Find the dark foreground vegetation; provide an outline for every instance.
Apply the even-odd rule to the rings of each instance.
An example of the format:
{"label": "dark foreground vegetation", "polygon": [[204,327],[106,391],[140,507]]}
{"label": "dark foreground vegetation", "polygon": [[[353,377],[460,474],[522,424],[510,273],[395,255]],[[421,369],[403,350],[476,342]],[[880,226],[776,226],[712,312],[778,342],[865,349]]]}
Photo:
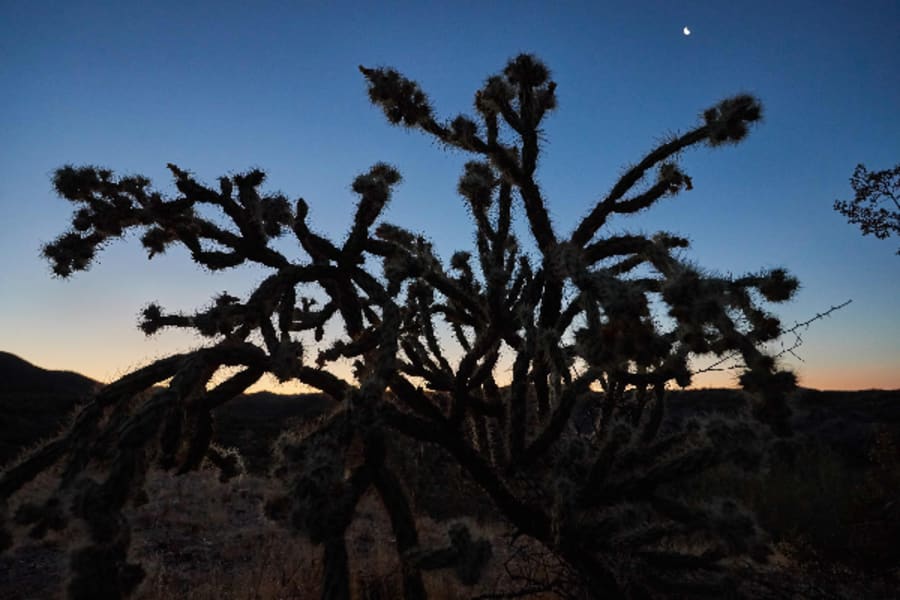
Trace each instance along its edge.
{"label": "dark foreground vegetation", "polygon": [[[412,128],[468,156],[457,189],[473,221],[475,246],[443,262],[424,236],[380,220],[401,174],[379,162],[352,182],[359,199],[350,229],[341,241],[324,238],[310,225],[310,203],[261,191],[266,175],[257,169],[206,185],[182,168],[170,164],[178,195],[166,199],[142,176],[119,177],[99,167],[63,167],[54,174],[55,191],[76,206],[71,229],[43,248],[55,274],[65,278],[90,267],[97,253],[134,230],[151,258],[177,244],[212,272],[252,263],[269,273],[246,298],[217,293],[207,307],[184,314],[151,303],[142,312],[141,329],[150,335],[164,328],[184,328],[208,340],[204,347],[155,361],[86,396],[58,433],[24,450],[0,472],[0,551],[12,551],[33,539],[60,543],[66,554],[63,586],[71,599],[105,600],[147,595],[163,577],[146,553],[148,538],[163,549],[193,548],[178,564],[204,554],[190,539],[205,539],[219,561],[231,546],[260,547],[248,534],[304,543],[278,561],[286,586],[302,563],[319,583],[290,594],[325,598],[536,595],[589,598],[854,596],[864,583],[873,594],[895,570],[895,556],[878,535],[894,529],[895,432],[867,427],[861,443],[848,430],[846,409],[837,416],[844,438],[825,441],[803,431],[804,423],[830,420],[768,349],[784,330],[768,306],[791,299],[799,283],[781,267],[737,276],[709,273],[686,259],[687,239],[673,233],[625,234],[609,223],[694,187],[676,159],[695,146],[718,147],[742,141],[763,113],[758,99],[742,93],[703,110],[701,123],[667,139],[626,170],[568,234],[558,230],[538,175],[544,119],[556,109],[556,84],[536,57],[520,54],[475,92],[475,115],[438,119],[422,88],[393,69],[360,67],[371,100],[392,124]],[[669,393],[692,382],[694,358],[709,355],[737,365],[742,394],[721,399]],[[174,515],[217,514],[210,503],[242,504],[241,512],[214,519],[214,529],[191,516],[170,539],[158,539],[165,520],[157,512],[169,481],[173,484],[195,500]],[[242,395],[266,373],[319,390],[315,396],[286,399]],[[372,550],[394,567],[382,584],[370,584]],[[839,575],[804,567],[818,560],[855,569]],[[341,378],[328,368],[341,362],[352,365],[352,376]],[[840,444],[855,449],[857,463],[845,463]],[[178,597],[197,592],[197,579],[190,577]],[[258,482],[251,488],[232,487],[244,478]],[[202,473],[215,468],[219,483]],[[286,405],[303,407],[290,417]]]}
{"label": "dark foreground vegetation", "polygon": [[[900,416],[900,391],[826,392],[801,388],[791,396],[793,436],[789,441],[773,439],[765,466],[748,472],[727,464],[699,472],[680,483],[681,492],[699,499],[729,494],[752,509],[777,550],[778,569],[766,576],[793,578],[792,588],[809,597],[856,598],[893,597],[900,580]],[[194,482],[157,473],[153,478],[154,499],[131,514],[136,545],[145,553],[152,573],[139,597],[153,600],[181,596],[199,599],[304,598],[320,595],[320,558],[310,546],[275,529],[263,513],[263,499],[274,491],[270,477],[273,445],[281,434],[322,417],[335,407],[322,395],[286,396],[261,392],[242,396],[216,410],[215,444],[240,451],[247,475],[225,484],[211,471]],[[432,535],[441,536],[440,524],[464,519],[499,541],[479,587],[462,587],[448,573],[432,572],[431,581],[435,598],[492,597],[532,588],[535,598],[565,597],[574,588],[561,565],[554,565],[538,548],[515,544],[489,499],[433,445],[391,458],[407,473],[412,501]],[[4,442],[0,470],[21,452],[58,431],[71,410],[97,388],[96,382],[76,374],[41,370],[12,355],[0,351],[0,439]],[[0,560],[0,598],[47,598],[60,596],[66,569],[63,540],[25,542]],[[369,498],[361,509],[364,524],[354,532],[351,543],[363,566],[352,577],[356,597],[393,598],[399,592],[398,567],[384,547],[391,536],[389,523],[379,519],[377,505]],[[693,417],[712,414],[735,419],[747,410],[748,396],[739,390],[671,391],[665,427],[677,429]],[[447,480],[469,489],[468,494],[447,494]]]}

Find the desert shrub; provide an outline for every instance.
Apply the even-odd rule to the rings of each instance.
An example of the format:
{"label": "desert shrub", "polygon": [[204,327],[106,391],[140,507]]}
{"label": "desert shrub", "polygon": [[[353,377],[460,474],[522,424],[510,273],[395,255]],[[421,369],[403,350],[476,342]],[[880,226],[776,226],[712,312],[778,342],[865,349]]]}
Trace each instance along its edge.
{"label": "desert shrub", "polygon": [[[552,223],[548,200],[537,179],[543,119],[556,109],[556,84],[543,64],[532,55],[519,55],[475,94],[475,115],[439,120],[420,86],[391,68],[361,68],[371,98],[391,123],[418,130],[473,157],[465,166],[457,188],[475,228],[475,247],[442,262],[424,236],[378,220],[401,174],[382,162],[355,178],[351,189],[360,197],[348,235],[336,242],[313,232],[308,202],[260,191],[266,175],[258,170],[222,178],[212,187],[170,164],[178,195],[166,199],[142,176],[118,177],[107,168],[66,166],[54,173],[55,190],[76,206],[71,229],[43,248],[57,275],[65,277],[90,266],[99,250],[134,229],[151,257],[182,244],[197,264],[214,271],[255,263],[270,273],[245,299],[222,293],[194,313],[169,312],[154,303],[144,308],[140,326],[148,335],[167,327],[190,329],[209,340],[201,349],[164,358],[119,379],[96,394],[64,433],[16,462],[0,476],[1,530],[40,532],[79,523],[84,533],[71,550],[68,592],[72,598],[121,598],[134,592],[146,573],[130,556],[131,531],[121,512],[127,504],[145,502],[144,482],[150,466],[184,475],[209,461],[232,477],[239,460],[212,444],[215,412],[266,374],[311,386],[334,400],[333,410],[280,435],[271,472],[284,487],[267,502],[268,516],[322,549],[322,596],[349,598],[351,569],[346,537],[360,501],[374,489],[390,519],[404,597],[425,597],[422,569],[454,571],[464,583],[477,580],[491,554],[486,541],[458,523],[448,527],[448,542],[422,547],[407,471],[395,463],[398,442],[437,445],[515,531],[552,553],[592,596],[725,594],[734,587],[731,558],[765,556],[766,540],[751,514],[728,497],[693,500],[667,492],[667,485],[727,458],[718,448],[746,426],[720,419],[695,419],[679,430],[663,431],[667,385],[691,383],[691,358],[703,354],[740,357],[745,365],[739,381],[754,398],[753,415],[782,436],[790,433],[785,395],[796,383],[762,348],[781,333],[779,321],[761,305],[791,299],[798,282],[779,268],[734,277],[707,272],[684,258],[687,239],[665,231],[650,235],[610,233],[609,222],[692,188],[693,181],[675,160],[691,146],[737,144],[761,117],[761,104],[749,94],[728,98],[703,111],[701,123],[664,141],[628,169],[567,235]],[[13,496],[29,479],[55,465],[61,481],[44,502],[19,505]],[[469,487],[437,480],[456,506],[464,506]],[[272,241],[292,235],[305,257],[288,257]],[[340,360],[354,364],[353,377],[342,379],[327,368]],[[500,355],[512,356],[511,382],[498,381]],[[438,333],[447,330],[462,354],[451,357]],[[336,339],[323,339],[333,322],[341,327]],[[516,222],[521,222],[531,242],[517,239]],[[222,368],[230,371],[224,382],[211,383]]]}
{"label": "desert shrub", "polygon": [[[882,171],[870,171],[862,164],[857,164],[850,181],[854,192],[854,199],[847,201],[836,200],[832,208],[847,218],[848,222],[859,226],[863,235],[873,235],[877,238],[884,239],[900,233],[900,164]],[[899,248],[896,254],[900,254]]]}
{"label": "desert shrub", "polygon": [[882,426],[876,430],[868,455],[871,462],[860,483],[853,488],[852,504],[848,540],[848,554],[854,565],[880,575],[892,571],[900,573],[900,549],[895,542],[900,536],[900,434]]}
{"label": "desert shrub", "polygon": [[793,460],[778,460],[769,465],[767,471],[758,478],[758,487],[752,492],[751,501],[764,527],[775,535],[777,539],[791,540],[802,538],[814,547],[835,549],[845,547],[847,541],[846,536],[851,516],[851,497],[861,477],[848,466],[845,459],[827,445],[812,441],[801,446]]}
{"label": "desert shrub", "polygon": [[847,569],[870,576],[888,575],[900,565],[895,541],[900,530],[900,515],[896,511],[896,494],[900,487],[900,469],[898,465],[895,436],[884,427],[874,432],[868,452],[870,464],[860,467],[853,459],[842,454],[825,440],[801,435],[787,443],[777,442],[767,449],[761,470],[740,469],[732,462],[720,464],[676,483],[676,490],[696,501],[716,495],[731,495],[753,510],[761,527],[772,536],[773,542],[789,549],[790,558],[804,567],[821,572],[834,572]]}
{"label": "desert shrub", "polygon": [[744,482],[740,496],[754,509],[762,525],[775,539],[792,544],[794,558],[802,562],[816,563],[822,569],[839,565],[873,575],[885,574],[900,566],[900,561],[895,542],[900,531],[900,515],[895,511],[897,492],[900,488],[900,474],[894,437],[889,431],[882,429],[874,432],[868,452],[870,463],[861,467],[823,440],[810,440],[800,445],[795,455],[789,459],[773,460],[765,471]]}

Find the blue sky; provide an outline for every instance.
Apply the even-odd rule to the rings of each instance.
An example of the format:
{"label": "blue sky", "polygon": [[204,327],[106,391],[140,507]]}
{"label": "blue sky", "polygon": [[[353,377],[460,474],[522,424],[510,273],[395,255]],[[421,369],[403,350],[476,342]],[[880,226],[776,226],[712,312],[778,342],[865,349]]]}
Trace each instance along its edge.
{"label": "blue sky", "polygon": [[[696,189],[635,216],[611,223],[611,232],[669,230],[692,238],[691,258],[706,268],[735,273],[785,265],[803,285],[794,302],[775,308],[787,326],[852,297],[853,303],[805,332],[800,361],[790,361],[805,386],[831,389],[900,388],[900,258],[894,254],[899,242],[865,238],[830,207],[835,199],[851,197],[849,178],[857,162],[881,170],[900,163],[900,2],[875,0],[860,4],[821,2],[395,2],[3,2],[0,23],[0,215],[0,347],[47,368],[66,368],[106,381],[156,357],[201,343],[178,332],[146,338],[135,327],[138,310],[152,299],[173,310],[200,308],[215,292],[245,293],[263,277],[260,271],[207,275],[178,251],[149,262],[134,238],[110,246],[91,270],[66,281],[51,278],[38,249],[67,228],[71,208],[51,192],[50,174],[63,164],[94,164],[151,177],[159,190],[173,191],[165,163],[173,162],[211,183],[220,175],[260,167],[269,173],[267,189],[308,200],[313,223],[322,233],[342,236],[356,199],[348,187],[354,176],[380,160],[395,164],[405,176],[385,219],[429,235],[442,257],[472,245],[468,216],[454,190],[465,155],[447,152],[422,135],[388,126],[380,112],[369,104],[357,65],[391,65],[423,85],[441,116],[471,111],[472,93],[513,55],[530,51],[546,61],[558,86],[559,109],[546,120],[540,175],[557,229],[568,232],[623,171],[668,134],[695,126],[702,110],[729,95],[748,91],[762,99],[766,119],[739,146],[688,151],[681,160]],[[698,385],[728,385],[732,373],[697,381]]]}

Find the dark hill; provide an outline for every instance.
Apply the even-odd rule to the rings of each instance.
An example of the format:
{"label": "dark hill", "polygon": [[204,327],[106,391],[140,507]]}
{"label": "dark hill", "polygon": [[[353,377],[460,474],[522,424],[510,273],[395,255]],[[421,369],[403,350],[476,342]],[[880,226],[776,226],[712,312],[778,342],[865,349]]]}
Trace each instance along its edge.
{"label": "dark hill", "polygon": [[0,351],[0,394],[22,393],[33,394],[62,394],[69,395],[90,394],[99,384],[95,381],[82,375],[68,371],[53,371],[40,368],[11,353]]}
{"label": "dark hill", "polygon": [[[867,463],[867,453],[877,433],[886,432],[900,440],[900,390],[824,391],[801,388],[791,395],[789,402],[792,412],[791,423],[794,433],[830,447],[854,465]],[[671,424],[676,424],[693,415],[706,414],[728,416],[749,409],[751,397],[738,389],[701,389],[697,390],[673,391],[668,396],[668,417]]]}
{"label": "dark hill", "polygon": [[245,394],[218,408],[214,413],[215,425],[215,441],[221,445],[239,448],[249,471],[256,473],[266,472],[271,461],[270,448],[272,444],[282,432],[321,415],[330,409],[335,403],[325,394],[284,395],[267,392],[259,392],[252,394]]}
{"label": "dark hill", "polygon": [[[61,421],[77,403],[90,395],[100,384],[75,372],[43,370],[10,353],[0,352],[0,466],[15,456],[20,449],[56,432]],[[900,390],[830,391],[799,389],[790,401],[794,415],[791,421],[795,431],[826,443],[851,460],[863,461],[875,430],[887,430],[900,436]],[[269,445],[281,431],[322,414],[333,406],[333,402],[321,394],[285,395],[263,392],[241,396],[215,411],[216,428],[215,441],[222,445],[239,447],[252,471],[265,469]],[[741,391],[732,389],[702,389],[670,392],[668,404],[668,421],[673,427],[692,415],[704,413],[732,415],[745,409],[750,398]]]}
{"label": "dark hill", "polygon": [[0,466],[17,455],[21,448],[53,434],[58,430],[62,418],[70,412],[78,402],[83,401],[101,385],[97,382],[75,372],[46,370],[36,366],[10,353],[0,351]]}
{"label": "dark hill", "polygon": [[[77,373],[66,371],[53,371],[40,368],[11,353],[0,352],[0,467],[16,456],[23,447],[27,447],[57,432],[63,420],[77,404],[88,399],[102,384]],[[316,394],[288,395],[260,392],[239,397],[215,411],[216,428],[215,441],[221,445],[238,447],[242,452],[249,467],[255,471],[265,470],[269,446],[284,429],[321,414],[333,404],[326,396]]]}

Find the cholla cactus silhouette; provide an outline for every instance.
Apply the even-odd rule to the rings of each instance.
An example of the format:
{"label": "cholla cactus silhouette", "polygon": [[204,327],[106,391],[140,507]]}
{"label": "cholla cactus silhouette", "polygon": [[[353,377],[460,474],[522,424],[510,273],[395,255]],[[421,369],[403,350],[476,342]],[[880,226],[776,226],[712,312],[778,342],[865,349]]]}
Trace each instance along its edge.
{"label": "cholla cactus silhouette", "polygon": [[[851,201],[834,201],[833,209],[847,217],[849,223],[859,225],[863,235],[872,235],[880,239],[886,239],[893,235],[900,235],[900,164],[882,171],[870,171],[862,164],[857,164],[850,181],[855,194]],[[900,248],[896,252],[900,256]]]}
{"label": "cholla cactus silhouette", "polygon": [[[779,320],[758,305],[790,299],[798,283],[781,268],[733,278],[711,274],[678,257],[688,240],[673,234],[607,234],[608,222],[691,188],[693,182],[674,159],[690,146],[738,143],[761,116],[760,103],[742,94],[705,110],[701,124],[659,145],[628,170],[567,236],[553,225],[544,191],[537,181],[542,120],[556,108],[556,85],[539,59],[527,54],[516,57],[475,94],[476,115],[440,120],[419,85],[390,68],[361,68],[371,101],[395,124],[418,130],[474,157],[465,166],[457,188],[472,216],[477,241],[473,252],[457,252],[445,266],[423,236],[378,220],[401,176],[391,165],[377,164],[352,182],[359,200],[351,228],[342,241],[327,240],[310,229],[307,202],[263,193],[261,170],[219,179],[217,188],[203,185],[188,172],[170,164],[179,195],[165,199],[144,177],[120,177],[97,167],[62,167],[52,180],[59,195],[77,205],[71,230],[43,248],[56,274],[65,277],[89,267],[98,249],[136,229],[151,258],[177,243],[188,249],[195,262],[213,271],[254,263],[271,272],[246,299],[218,294],[208,307],[187,315],[148,305],[140,326],[148,335],[166,326],[191,330],[210,339],[207,347],[157,361],[114,382],[98,393],[57,438],[23,457],[0,476],[1,526],[38,535],[80,519],[89,535],[72,554],[68,591],[71,598],[123,598],[135,589],[144,572],[128,562],[129,528],[121,512],[129,501],[141,501],[144,476],[151,465],[187,474],[209,458],[222,465],[235,464],[213,446],[213,409],[238,396],[265,373],[316,388],[340,401],[334,412],[278,441],[272,473],[286,482],[283,496],[269,500],[266,513],[324,547],[323,598],[349,598],[349,569],[345,535],[361,496],[375,489],[393,526],[405,598],[425,598],[422,569],[455,568],[467,584],[477,579],[490,550],[458,528],[450,530],[451,548],[422,548],[403,471],[388,459],[397,439],[436,446],[448,454],[492,501],[514,530],[539,542],[576,571],[594,596],[722,593],[731,583],[728,558],[765,555],[765,540],[751,516],[727,499],[692,505],[666,491],[666,484],[726,458],[728,440],[746,440],[750,424],[694,420],[683,432],[663,428],[667,383],[690,384],[692,355],[740,353],[746,366],[739,380],[756,399],[755,416],[781,434],[789,433],[786,397],[796,380],[761,349],[781,332]],[[16,505],[16,492],[37,474],[57,465],[60,483],[43,503]],[[514,234],[515,211],[521,206],[537,254],[526,253]],[[270,242],[293,235],[307,258],[292,261]],[[328,369],[337,360],[353,361],[353,378],[342,379]],[[498,379],[501,353],[513,356],[511,384]],[[325,344],[322,332],[334,321],[342,326],[337,339]],[[443,328],[459,343],[461,357],[449,356]],[[236,370],[224,383],[209,383],[223,366]],[[654,303],[666,307],[668,319],[655,319]],[[325,302],[315,304],[312,290],[324,291]]]}

